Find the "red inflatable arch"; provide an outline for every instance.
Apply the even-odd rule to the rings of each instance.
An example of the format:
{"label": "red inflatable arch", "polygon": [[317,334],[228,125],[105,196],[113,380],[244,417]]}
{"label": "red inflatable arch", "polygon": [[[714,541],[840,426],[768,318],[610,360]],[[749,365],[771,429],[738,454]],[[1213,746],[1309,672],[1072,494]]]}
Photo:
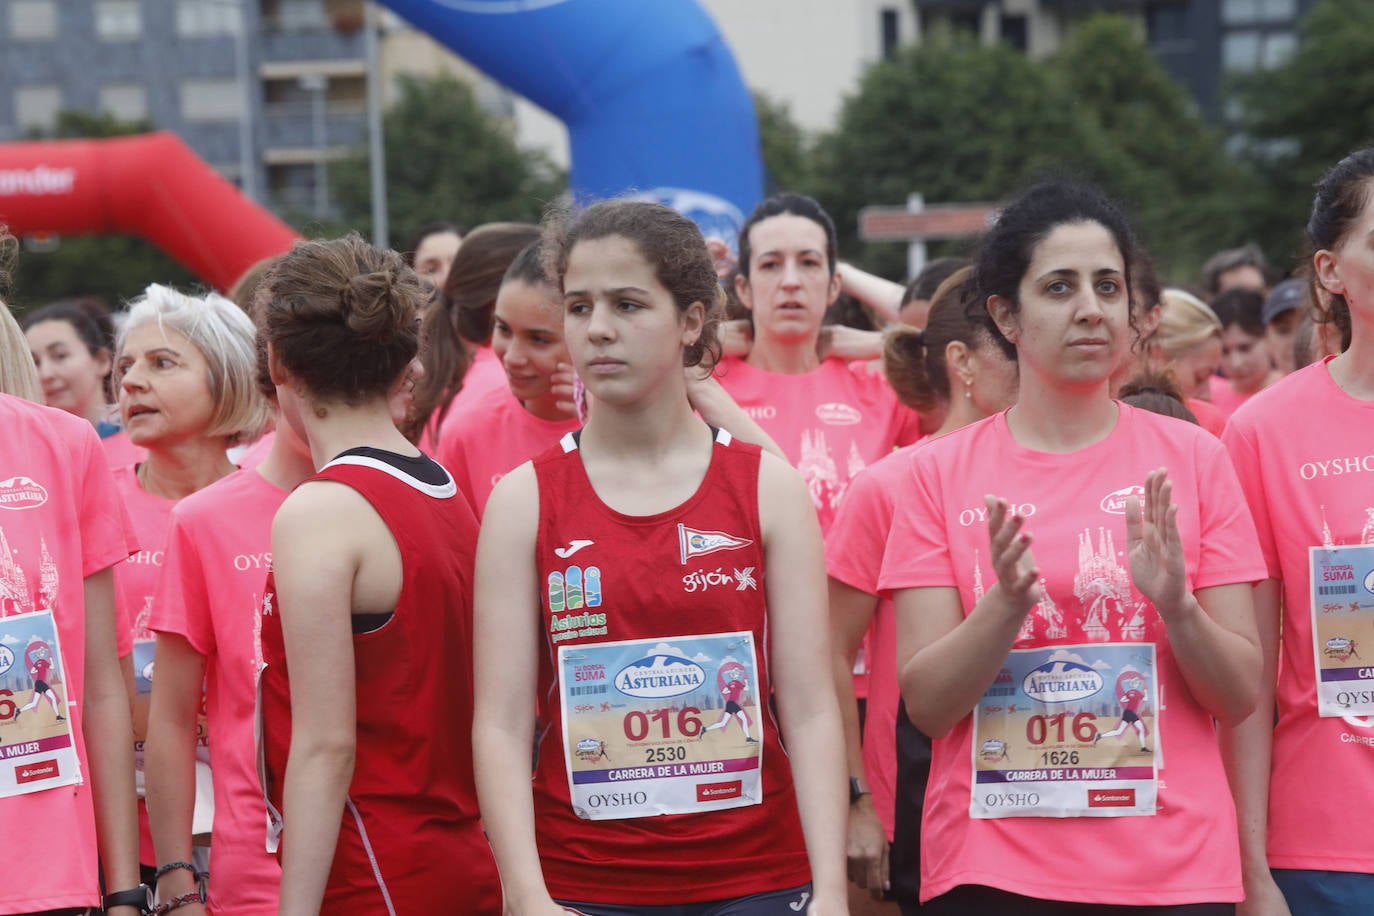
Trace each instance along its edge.
{"label": "red inflatable arch", "polygon": [[250,200],[197,156],[174,133],[162,132],[101,140],[81,140],[0,144],[0,220],[15,236],[43,232],[68,235],[118,233],[140,236],[156,245],[215,288],[227,291],[246,269],[263,258],[287,251],[298,237],[290,227]]}

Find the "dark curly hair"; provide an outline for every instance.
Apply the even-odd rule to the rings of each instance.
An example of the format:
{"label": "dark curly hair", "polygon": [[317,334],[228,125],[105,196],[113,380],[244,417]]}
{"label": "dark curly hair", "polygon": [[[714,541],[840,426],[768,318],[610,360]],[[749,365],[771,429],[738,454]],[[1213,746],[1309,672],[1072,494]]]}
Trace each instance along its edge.
{"label": "dark curly hair", "polygon": [[377,249],[354,233],[339,239],[299,242],[274,265],[261,298],[263,333],[284,368],[318,398],[339,399],[354,405],[372,397],[385,395],[418,351],[419,312],[428,294],[415,273],[397,252]]}
{"label": "dark curly hair", "polygon": [[618,236],[633,242],[654,269],[657,279],[672,296],[680,312],[685,312],[698,302],[706,308],[705,322],[697,342],[684,349],[684,366],[712,365],[719,360],[720,346],[716,334],[724,300],[712,257],[696,224],[676,211],[656,203],[628,200],[599,202],[571,218],[566,211],[554,210],[547,219],[544,246],[548,277],[556,280],[561,293],[570,255],[577,243]]}

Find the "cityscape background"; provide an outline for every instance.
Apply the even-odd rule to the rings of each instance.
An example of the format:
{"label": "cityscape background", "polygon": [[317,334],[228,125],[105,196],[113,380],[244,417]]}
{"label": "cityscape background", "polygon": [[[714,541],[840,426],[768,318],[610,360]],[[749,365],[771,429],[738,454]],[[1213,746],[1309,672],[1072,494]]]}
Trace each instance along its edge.
{"label": "cityscape background", "polygon": [[[557,192],[568,164],[567,134],[559,121],[498,84],[384,7],[370,20],[362,0],[7,0],[0,15],[0,142],[160,129],[173,131],[221,174],[304,233],[368,228],[366,174],[368,60],[364,27],[375,20],[378,38],[376,73],[385,107],[393,246],[403,247],[408,232],[429,219],[448,219],[468,226],[492,218],[532,219]],[[746,83],[757,95],[769,189],[787,187],[813,193],[836,215],[847,255],[892,275],[902,272],[901,247],[863,245],[855,231],[860,204],[901,205],[913,191],[931,200],[990,199],[1014,193],[1023,173],[988,182],[989,165],[942,182],[921,181],[921,168],[865,168],[868,186],[846,189],[844,177],[824,174],[827,143],[832,160],[855,134],[856,113],[884,64],[918,67],[923,52],[952,47],[1015,55],[1048,66],[1072,52],[1075,34],[1107,14],[1130,34],[1186,102],[1189,136],[1160,136],[1161,145],[1176,140],[1174,171],[1192,155],[1204,175],[1218,156],[1249,159],[1246,187],[1236,177],[1236,217],[1209,225],[1217,248],[1257,239],[1282,263],[1292,246],[1276,227],[1295,212],[1295,203],[1254,202],[1253,188],[1295,151],[1290,142],[1255,135],[1240,87],[1253,75],[1292,69],[1303,45],[1304,18],[1317,6],[1371,12],[1356,0],[701,0],[732,48]],[[412,122],[431,113],[442,136],[448,94],[471,100],[477,130],[501,136],[520,158],[509,199],[457,199],[446,209],[432,181],[396,179],[409,148],[393,150],[393,120],[402,109]],[[13,298],[21,309],[35,297],[75,292],[56,282],[44,259],[69,241],[30,238]],[[1193,269],[1208,252],[1192,257],[1164,246],[1162,262],[1177,272]],[[458,173],[473,142],[454,142],[445,154]],[[898,135],[909,118],[893,111],[891,129]],[[1150,156],[1128,150],[1131,168]],[[954,136],[971,125],[941,124]],[[926,145],[922,163],[942,154]],[[1108,187],[1135,205],[1130,190]],[[127,297],[138,289],[99,290]]]}

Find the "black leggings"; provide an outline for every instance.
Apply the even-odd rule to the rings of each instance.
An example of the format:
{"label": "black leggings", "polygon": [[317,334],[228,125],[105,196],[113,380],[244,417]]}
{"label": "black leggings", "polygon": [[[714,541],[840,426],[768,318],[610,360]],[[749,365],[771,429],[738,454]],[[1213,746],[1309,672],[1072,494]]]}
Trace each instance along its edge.
{"label": "black leggings", "polygon": [[979,885],[962,885],[928,902],[920,909],[921,915],[948,916],[1235,916],[1235,903],[1208,903],[1156,906],[1129,906],[1067,902],[1034,899]]}

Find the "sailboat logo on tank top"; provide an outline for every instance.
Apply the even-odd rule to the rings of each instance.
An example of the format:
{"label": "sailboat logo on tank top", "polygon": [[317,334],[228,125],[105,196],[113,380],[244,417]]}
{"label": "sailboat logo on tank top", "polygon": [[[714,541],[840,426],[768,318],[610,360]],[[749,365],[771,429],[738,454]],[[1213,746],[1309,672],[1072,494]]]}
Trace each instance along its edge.
{"label": "sailboat logo on tank top", "polygon": [[737,537],[720,531],[703,531],[691,528],[679,523],[678,527],[681,561],[685,565],[689,559],[721,551],[742,548],[753,544],[752,539]]}

